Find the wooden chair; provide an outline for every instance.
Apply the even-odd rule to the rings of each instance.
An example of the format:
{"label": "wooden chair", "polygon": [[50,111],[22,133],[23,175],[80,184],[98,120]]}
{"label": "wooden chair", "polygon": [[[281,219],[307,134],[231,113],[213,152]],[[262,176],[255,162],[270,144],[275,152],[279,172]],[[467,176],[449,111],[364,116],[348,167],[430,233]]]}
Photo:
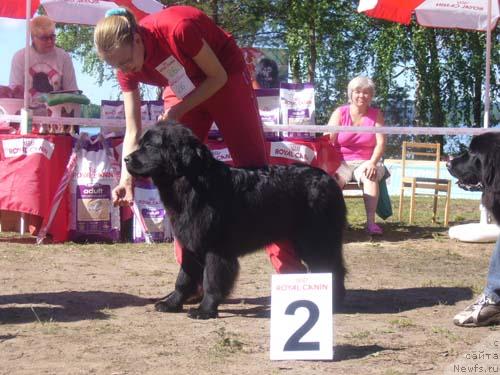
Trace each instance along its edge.
{"label": "wooden chair", "polygon": [[343,189],[343,192],[344,198],[363,198],[363,191],[356,181],[351,181],[347,182]]}
{"label": "wooden chair", "polygon": [[[401,183],[399,207],[399,220],[401,221],[402,215],[405,189],[409,189],[411,193],[410,200],[410,206],[409,223],[412,225],[414,218],[416,195],[424,195],[433,197],[433,213],[432,222],[436,223],[436,217],[438,197],[445,197],[444,218],[444,225],[448,226],[449,216],[451,185],[451,179],[440,179],[440,161],[441,155],[439,143],[416,143],[404,141],[402,148],[402,164],[401,168],[402,172]],[[409,173],[408,168],[418,163],[421,169],[423,164],[433,170],[431,173],[421,177],[417,175],[419,173]],[[439,194],[444,192],[444,196]]]}

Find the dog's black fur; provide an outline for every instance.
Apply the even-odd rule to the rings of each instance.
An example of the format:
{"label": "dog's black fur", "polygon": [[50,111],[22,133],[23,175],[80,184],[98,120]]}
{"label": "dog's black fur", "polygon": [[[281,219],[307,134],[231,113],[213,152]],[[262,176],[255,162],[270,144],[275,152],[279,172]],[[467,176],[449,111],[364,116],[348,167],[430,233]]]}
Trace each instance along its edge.
{"label": "dog's black fur", "polygon": [[463,154],[447,163],[447,167],[451,175],[458,179],[459,185],[469,190],[471,186],[483,191],[482,200],[484,207],[492,213],[496,221],[500,223],[500,133],[491,133],[482,134],[473,138],[469,146],[469,150]]}
{"label": "dog's black fur", "polygon": [[178,312],[187,298],[196,291],[199,284],[203,284],[203,298],[198,308],[189,310],[189,317],[200,319],[216,318],[218,306],[231,291],[238,273],[239,266],[237,258],[276,241],[289,240],[300,258],[311,272],[332,272],[334,276],[334,293],[335,303],[340,302],[345,293],[344,281],[345,271],[342,252],[342,237],[346,222],[346,208],[341,190],[335,181],[322,170],[304,165],[278,166],[251,169],[231,168],[213,157],[209,149],[198,140],[190,130],[179,124],[161,123],[146,132],[140,140],[138,149],[125,158],[127,168],[133,176],[152,177],[171,220],[175,236],[185,251],[174,291],[156,304],[156,310]]}

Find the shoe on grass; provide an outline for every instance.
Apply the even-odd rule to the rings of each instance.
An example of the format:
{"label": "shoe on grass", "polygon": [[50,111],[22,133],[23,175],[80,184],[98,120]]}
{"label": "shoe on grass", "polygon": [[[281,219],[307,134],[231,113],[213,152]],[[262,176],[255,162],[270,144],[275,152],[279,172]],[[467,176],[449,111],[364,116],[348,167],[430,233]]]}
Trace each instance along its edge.
{"label": "shoe on grass", "polygon": [[374,223],[367,225],[366,230],[369,235],[382,235],[383,233],[383,231],[381,227]]}
{"label": "shoe on grass", "polygon": [[474,304],[469,305],[466,309],[456,315],[453,319],[454,324],[458,326],[467,327],[487,326],[493,324],[500,324],[500,303],[496,303],[490,298],[482,294],[481,294]]}

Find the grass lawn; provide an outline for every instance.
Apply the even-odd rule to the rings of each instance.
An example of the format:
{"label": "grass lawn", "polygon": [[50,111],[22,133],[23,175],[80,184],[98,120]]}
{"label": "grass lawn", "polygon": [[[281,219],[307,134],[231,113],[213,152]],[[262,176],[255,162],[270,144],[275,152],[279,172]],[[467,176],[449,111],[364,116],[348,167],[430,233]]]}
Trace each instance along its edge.
{"label": "grass lawn", "polygon": [[[432,223],[432,197],[420,197],[417,196],[416,201],[415,217],[413,226],[418,227],[424,227],[443,228],[444,206],[445,202],[443,198],[438,199],[437,219],[437,223]],[[471,222],[475,222],[479,221],[479,200],[452,199],[450,209],[449,226]],[[348,220],[351,227],[358,228],[364,227],[366,218],[363,199],[359,198],[348,198],[346,201],[348,209]],[[407,197],[404,203],[402,222],[399,222],[398,216],[399,200],[399,196],[391,196],[393,215],[385,222],[400,227],[408,226],[409,210],[410,203]],[[378,216],[376,221],[383,222]]]}

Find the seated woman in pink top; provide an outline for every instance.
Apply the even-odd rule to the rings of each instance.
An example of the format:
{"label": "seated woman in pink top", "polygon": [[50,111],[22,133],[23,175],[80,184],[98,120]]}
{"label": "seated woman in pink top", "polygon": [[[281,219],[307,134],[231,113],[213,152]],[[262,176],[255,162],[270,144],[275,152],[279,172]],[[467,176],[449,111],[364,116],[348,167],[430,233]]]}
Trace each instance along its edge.
{"label": "seated woman in pink top", "polygon": [[[380,160],[384,152],[385,146],[385,134],[341,132],[331,134],[331,140],[342,156],[342,162],[337,171],[337,179],[341,187],[353,179],[361,186],[363,190],[367,222],[366,230],[369,234],[378,235],[383,233],[382,229],[375,222],[375,215],[379,193],[379,181],[383,178],[385,170]],[[352,126],[379,127],[383,126],[384,120],[382,112],[378,109],[370,107],[375,91],[374,83],[370,78],[359,76],[350,81],[348,85],[348,94],[349,104],[337,108],[331,116],[328,125],[339,126]]]}

